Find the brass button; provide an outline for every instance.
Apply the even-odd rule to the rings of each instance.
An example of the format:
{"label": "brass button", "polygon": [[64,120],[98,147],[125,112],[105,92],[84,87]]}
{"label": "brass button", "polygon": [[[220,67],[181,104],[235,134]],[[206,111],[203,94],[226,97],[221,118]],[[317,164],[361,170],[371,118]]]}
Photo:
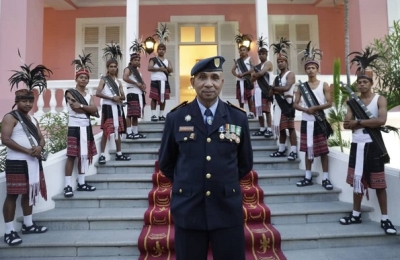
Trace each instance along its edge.
{"label": "brass button", "polygon": [[209,143],[211,142],[211,138],[208,137],[207,140],[208,144]]}
{"label": "brass button", "polygon": [[179,189],[179,193],[182,193],[182,189]]}
{"label": "brass button", "polygon": [[184,141],[187,141],[188,138],[186,137],[184,137]]}
{"label": "brass button", "polygon": [[209,191],[207,191],[206,194],[206,196],[210,196],[211,192]]}
{"label": "brass button", "polygon": [[209,173],[207,173],[206,176],[207,179],[211,178],[211,174]]}
{"label": "brass button", "polygon": [[209,157],[208,155],[206,158],[207,161],[210,161],[211,159],[210,155]]}
{"label": "brass button", "polygon": [[235,189],[231,190],[235,193]]}

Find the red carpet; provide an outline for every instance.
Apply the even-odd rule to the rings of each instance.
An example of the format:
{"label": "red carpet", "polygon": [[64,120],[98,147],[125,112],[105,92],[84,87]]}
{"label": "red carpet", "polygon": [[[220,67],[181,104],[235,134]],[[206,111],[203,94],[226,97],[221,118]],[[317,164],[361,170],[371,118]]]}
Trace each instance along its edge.
{"label": "red carpet", "polygon": [[[169,210],[171,190],[172,185],[166,177],[159,171],[157,161],[155,167],[155,172],[152,177],[153,183],[153,188],[149,194],[149,207],[145,213],[144,218],[145,223],[139,237],[138,245],[140,252],[139,260],[171,260],[175,259],[174,248],[174,228],[171,214]],[[285,260],[286,258],[283,254],[280,247],[281,240],[280,235],[276,229],[270,223],[270,211],[263,201],[264,196],[262,190],[258,185],[258,176],[256,172],[252,171],[241,181],[243,196],[243,203],[245,224],[246,246],[246,260]],[[209,260],[213,258],[209,254]]]}

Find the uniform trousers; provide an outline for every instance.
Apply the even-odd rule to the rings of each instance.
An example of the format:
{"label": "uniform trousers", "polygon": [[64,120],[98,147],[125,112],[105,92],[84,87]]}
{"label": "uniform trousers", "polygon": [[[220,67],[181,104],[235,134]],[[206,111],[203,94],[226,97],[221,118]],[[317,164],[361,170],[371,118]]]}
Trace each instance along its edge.
{"label": "uniform trousers", "polygon": [[213,260],[245,260],[245,242],[244,227],[241,225],[227,228],[212,230],[198,230],[184,229],[175,225],[175,244],[176,260],[207,260],[208,249],[210,245],[212,250]]}

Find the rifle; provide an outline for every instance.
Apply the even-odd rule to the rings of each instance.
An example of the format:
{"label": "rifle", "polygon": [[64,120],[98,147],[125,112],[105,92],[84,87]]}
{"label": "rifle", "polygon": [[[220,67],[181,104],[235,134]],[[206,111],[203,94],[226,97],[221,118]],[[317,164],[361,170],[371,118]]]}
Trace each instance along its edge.
{"label": "rifle", "polygon": [[[332,135],[333,135],[333,130],[331,126],[327,121],[325,113],[323,111],[319,110],[314,115],[318,124],[327,138]],[[315,106],[319,105],[317,99],[316,101],[315,95],[313,98],[313,93],[308,91],[308,89],[300,79],[299,82],[299,89],[304,100],[306,104],[309,108]]]}
{"label": "rifle", "polygon": [[[250,87],[252,83],[251,82],[251,75],[249,74],[244,75],[243,77],[245,80],[249,85]],[[242,70],[240,69],[240,65],[239,67],[236,59],[233,59],[235,63],[237,69],[239,70],[240,74],[243,74]],[[251,62],[250,65],[251,67]]]}
{"label": "rifle", "polygon": [[[264,94],[268,97],[269,97],[269,94],[271,87],[265,79],[264,75],[258,79],[257,80],[258,85]],[[260,70],[257,66],[253,66],[254,71],[257,73],[261,71],[261,67]]]}

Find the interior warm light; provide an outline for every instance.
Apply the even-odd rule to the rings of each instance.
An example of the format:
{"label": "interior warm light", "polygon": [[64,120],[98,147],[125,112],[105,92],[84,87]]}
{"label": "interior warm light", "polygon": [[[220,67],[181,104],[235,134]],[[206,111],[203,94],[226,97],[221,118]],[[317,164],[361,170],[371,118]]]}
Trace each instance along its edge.
{"label": "interior warm light", "polygon": [[153,53],[155,44],[155,41],[153,37],[150,36],[146,38],[144,42],[145,45],[145,49],[146,53],[150,54]]}

